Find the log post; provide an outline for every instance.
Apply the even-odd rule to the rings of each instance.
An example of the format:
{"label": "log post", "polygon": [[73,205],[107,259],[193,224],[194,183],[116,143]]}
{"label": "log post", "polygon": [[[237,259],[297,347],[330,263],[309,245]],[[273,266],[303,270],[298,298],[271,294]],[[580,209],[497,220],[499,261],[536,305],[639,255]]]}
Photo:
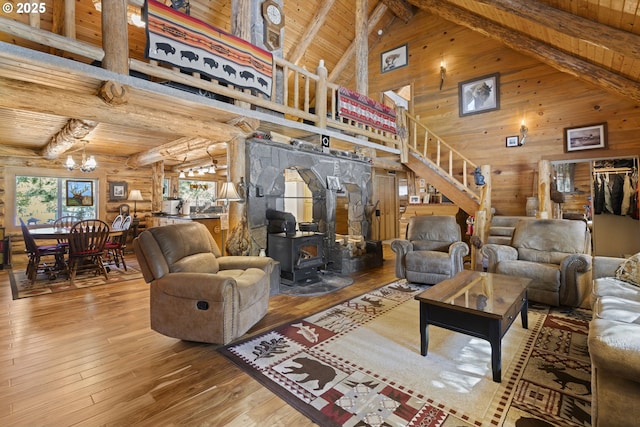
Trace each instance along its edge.
{"label": "log post", "polygon": [[127,18],[127,0],[102,0],[102,45],[105,53],[102,65],[104,69],[127,75],[129,74],[129,66],[128,64],[129,56]]}
{"label": "log post", "polygon": [[482,270],[482,262],[481,247],[486,242],[492,218],[491,207],[491,191],[492,187],[491,180],[491,169],[490,165],[482,165],[480,168],[486,184],[481,188],[480,202],[478,210],[475,214],[474,230],[471,242],[471,268],[474,270]]}
{"label": "log post", "polygon": [[539,200],[538,218],[552,218],[552,207],[550,195],[551,173],[551,164],[549,160],[540,160],[538,171],[538,202]]}
{"label": "log post", "polygon": [[355,25],[355,46],[356,56],[355,61],[356,91],[361,94],[368,95],[368,26],[367,22],[368,18],[368,0],[356,0],[356,5],[355,16],[356,20]]}
{"label": "log post", "polygon": [[[151,199],[152,212],[158,212],[162,209],[164,174],[164,161],[159,161],[152,164],[152,180]],[[168,188],[167,190],[167,194],[171,194]]]}
{"label": "log post", "polygon": [[316,85],[315,102],[316,113],[318,116],[318,121],[315,126],[325,129],[327,125],[327,101],[328,97],[327,93],[328,89],[328,73],[326,68],[324,65],[324,60],[320,60],[316,72],[318,76],[318,81]]}
{"label": "log post", "polygon": [[76,16],[75,11],[75,0],[64,0],[64,30],[63,35],[68,38],[76,39],[76,27],[75,20]]}

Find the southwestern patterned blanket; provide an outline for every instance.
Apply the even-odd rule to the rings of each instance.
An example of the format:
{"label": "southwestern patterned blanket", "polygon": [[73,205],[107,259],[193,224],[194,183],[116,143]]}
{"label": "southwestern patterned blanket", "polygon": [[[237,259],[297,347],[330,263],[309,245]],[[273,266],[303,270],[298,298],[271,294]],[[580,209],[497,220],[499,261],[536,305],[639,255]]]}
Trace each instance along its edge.
{"label": "southwestern patterned blanket", "polygon": [[197,72],[219,81],[243,88],[252,89],[271,97],[273,78],[273,59],[272,54],[250,43],[153,0],[148,0],[145,8],[147,40],[146,53],[147,58],[168,63],[189,72]]}

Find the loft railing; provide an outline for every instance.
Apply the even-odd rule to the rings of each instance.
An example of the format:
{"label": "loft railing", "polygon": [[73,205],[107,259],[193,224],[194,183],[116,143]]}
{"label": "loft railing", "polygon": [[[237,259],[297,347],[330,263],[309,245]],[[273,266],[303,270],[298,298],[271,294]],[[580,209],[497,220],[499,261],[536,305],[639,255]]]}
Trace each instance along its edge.
{"label": "loft railing", "polygon": [[[400,144],[398,136],[389,132],[384,132],[354,121],[340,118],[338,112],[338,85],[328,82],[328,74],[322,60],[314,73],[280,58],[274,58],[275,71],[273,88],[270,99],[253,93],[249,90],[213,80],[205,80],[197,73],[186,74],[177,67],[168,66],[152,60],[147,62],[129,58],[129,69],[143,74],[157,82],[175,82],[228,98],[238,105],[256,106],[282,114],[285,118],[293,121],[310,123],[321,129],[331,128],[352,135],[365,136],[373,143],[396,150]],[[6,18],[0,17],[0,31],[49,48],[53,51],[58,51],[77,56],[81,56],[92,61],[102,61],[106,52],[99,47]]]}

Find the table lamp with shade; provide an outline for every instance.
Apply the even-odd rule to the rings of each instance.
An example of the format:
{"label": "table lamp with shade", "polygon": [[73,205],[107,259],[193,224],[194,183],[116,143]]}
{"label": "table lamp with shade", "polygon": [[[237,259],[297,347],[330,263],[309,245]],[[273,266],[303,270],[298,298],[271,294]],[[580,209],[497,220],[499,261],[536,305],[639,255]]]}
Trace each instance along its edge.
{"label": "table lamp with shade", "polygon": [[143,199],[140,190],[134,189],[132,189],[129,194],[128,199],[128,200],[133,201],[134,201],[134,219],[137,218],[137,201],[143,201]]}
{"label": "table lamp with shade", "polygon": [[234,183],[228,181],[223,183],[222,184],[220,190],[216,199],[218,201],[222,201],[224,208],[225,212],[226,212],[229,201],[238,201],[242,200],[238,193]]}

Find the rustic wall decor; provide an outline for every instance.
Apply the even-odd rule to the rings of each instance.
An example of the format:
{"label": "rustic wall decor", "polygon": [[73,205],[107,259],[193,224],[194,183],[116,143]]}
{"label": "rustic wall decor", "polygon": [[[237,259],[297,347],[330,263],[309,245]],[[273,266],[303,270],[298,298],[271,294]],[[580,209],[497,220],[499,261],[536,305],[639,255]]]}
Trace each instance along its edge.
{"label": "rustic wall decor", "polygon": [[382,53],[381,56],[381,72],[383,73],[397,69],[408,65],[408,44],[403,45]]}
{"label": "rustic wall decor", "polygon": [[491,111],[499,109],[499,72],[481,77],[469,80],[459,83],[459,116],[464,116]]}
{"label": "rustic wall decor", "polygon": [[127,182],[109,182],[110,193],[109,191],[110,200],[125,200],[128,194],[127,189]]}
{"label": "rustic wall decor", "polygon": [[510,137],[506,137],[506,147],[515,147],[519,146],[519,137],[517,136],[508,136]]}
{"label": "rustic wall decor", "polygon": [[565,152],[569,152],[594,149],[602,148],[606,148],[607,142],[607,122],[604,123],[564,129]]}
{"label": "rustic wall decor", "polygon": [[93,185],[92,181],[79,181],[67,180],[66,185],[66,206],[93,206]]}

